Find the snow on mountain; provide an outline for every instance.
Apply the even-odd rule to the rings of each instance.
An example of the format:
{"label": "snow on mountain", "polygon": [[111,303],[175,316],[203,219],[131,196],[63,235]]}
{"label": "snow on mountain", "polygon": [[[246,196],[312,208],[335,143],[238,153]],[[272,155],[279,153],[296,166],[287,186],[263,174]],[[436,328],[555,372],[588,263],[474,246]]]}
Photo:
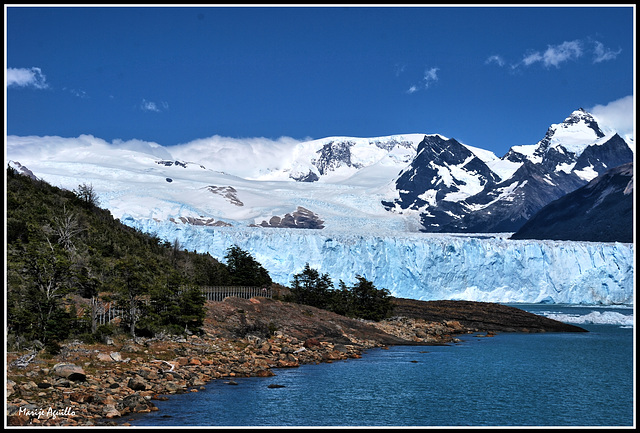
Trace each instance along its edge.
{"label": "snow on mountain", "polygon": [[419,213],[423,230],[430,232],[499,232],[516,231],[534,214],[548,203],[578,188],[610,168],[633,160],[632,143],[627,142],[613,131],[607,135],[600,129],[596,120],[590,113],[581,109],[575,111],[561,123],[550,126],[543,139],[533,145],[513,146],[505,156],[498,158],[490,153],[460,143],[453,139],[441,140],[427,137],[420,143],[416,157],[395,180],[396,191],[381,203],[392,212],[402,214],[409,210]]}
{"label": "snow on mountain", "polygon": [[551,195],[565,193],[584,184],[591,173],[600,173],[611,163],[628,159],[631,145],[615,135],[598,136],[597,128],[580,112],[565,124],[553,125],[538,145],[514,147],[504,158],[438,134],[409,134],[374,138],[332,137],[302,142],[290,139],[259,139],[241,140],[213,137],[169,148],[136,140],[109,143],[87,134],[76,138],[7,136],[6,155],[13,166],[57,186],[72,190],[83,184],[92,184],[101,205],[126,224],[157,235],[171,242],[177,238],[183,247],[222,258],[233,243],[252,253],[279,283],[289,284],[291,277],[307,264],[329,273],[335,284],[341,279],[350,284],[357,273],[400,296],[418,299],[463,299],[506,302],[633,303],[633,244],[507,240],[505,235],[444,235],[421,233],[432,222],[453,232],[514,232],[513,226],[502,224],[512,217],[519,225],[548,202]]}
{"label": "snow on mountain", "polygon": [[406,134],[372,138],[344,137],[331,137],[300,142],[283,138],[276,141],[264,139],[232,139],[216,136],[172,147],[171,152],[174,158],[188,161],[195,159],[212,170],[227,172],[250,180],[273,181],[294,180],[304,182],[326,181],[334,182],[346,179],[362,169],[375,164],[398,167],[394,175],[414,158],[417,145],[425,134]]}
{"label": "snow on mountain", "polygon": [[[245,155],[247,162],[231,165],[218,158],[222,153],[229,153],[228,148],[220,147],[203,153],[199,161],[177,158],[172,148],[159,148],[149,145],[119,143],[113,145],[91,136],[82,136],[76,139],[66,139],[59,137],[7,137],[7,157],[29,168],[39,177],[54,185],[73,190],[83,183],[92,184],[103,207],[108,208],[117,219],[126,213],[137,218],[151,218],[159,221],[189,219],[219,221],[236,226],[248,226],[296,212],[299,206],[318,216],[328,228],[349,230],[356,226],[373,229],[376,224],[401,231],[414,230],[416,224],[410,217],[389,215],[379,203],[389,190],[389,181],[410,159],[415,151],[411,146],[418,139],[417,135],[375,139],[350,139],[341,141],[332,137],[311,144],[303,143],[293,155],[301,165],[305,161],[312,167],[312,155],[319,155],[306,148],[320,150],[329,143],[349,142],[350,160],[326,157],[325,162],[333,161],[332,170],[325,166],[318,182],[297,182],[290,178],[286,166],[276,154],[290,155],[291,143],[286,143],[263,159],[256,153],[267,145],[261,142],[251,144],[254,150]],[[181,147],[176,154],[193,158],[202,144],[197,142],[191,150]],[[263,181],[240,177],[231,171],[259,177]],[[261,161],[264,165],[245,168],[254,161]],[[272,165],[276,160],[281,161],[280,166]],[[228,196],[233,188],[233,200]]]}

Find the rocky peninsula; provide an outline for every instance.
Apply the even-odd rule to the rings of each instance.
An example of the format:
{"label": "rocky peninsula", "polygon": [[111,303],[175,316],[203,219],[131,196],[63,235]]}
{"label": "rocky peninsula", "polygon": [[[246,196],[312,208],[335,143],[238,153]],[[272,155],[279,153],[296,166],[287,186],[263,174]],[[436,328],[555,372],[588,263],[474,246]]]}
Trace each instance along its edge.
{"label": "rocky peninsula", "polygon": [[207,313],[202,334],[185,336],[158,336],[151,338],[116,336],[98,344],[87,344],[77,341],[65,343],[59,354],[54,356],[39,352],[7,353],[7,402],[6,423],[10,426],[72,426],[127,425],[127,417],[133,414],[158,411],[154,401],[168,399],[171,394],[198,392],[211,380],[225,380],[232,385],[235,377],[274,376],[277,368],[294,368],[303,364],[329,362],[361,357],[366,350],[394,345],[442,345],[458,342],[457,336],[470,333],[487,336],[500,332],[587,332],[580,328],[500,304],[465,301],[420,301],[394,298],[394,316],[380,322],[357,320],[312,307],[259,297],[248,299],[229,297],[219,302],[207,301]]}

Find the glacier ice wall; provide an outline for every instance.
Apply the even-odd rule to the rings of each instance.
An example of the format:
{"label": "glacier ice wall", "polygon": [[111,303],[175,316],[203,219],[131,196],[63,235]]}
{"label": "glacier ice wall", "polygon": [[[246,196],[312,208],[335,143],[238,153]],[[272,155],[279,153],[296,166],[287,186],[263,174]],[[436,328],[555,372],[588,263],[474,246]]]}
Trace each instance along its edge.
{"label": "glacier ice wall", "polygon": [[633,304],[634,282],[634,244],[558,241],[511,240],[498,236],[469,236],[420,233],[366,234],[331,233],[324,230],[208,227],[177,224],[152,220],[138,220],[124,215],[123,223],[172,242],[177,239],[185,250],[207,252],[222,262],[228,248],[234,244],[247,251],[267,269],[275,282],[289,286],[294,274],[301,272],[306,263],[323,273],[328,273],[336,287],[340,279],[348,284],[355,283],[355,275],[361,275],[374,283],[376,287],[388,289],[393,296],[420,300],[453,299],[511,303],[518,302],[531,303],[546,302],[580,304]]}

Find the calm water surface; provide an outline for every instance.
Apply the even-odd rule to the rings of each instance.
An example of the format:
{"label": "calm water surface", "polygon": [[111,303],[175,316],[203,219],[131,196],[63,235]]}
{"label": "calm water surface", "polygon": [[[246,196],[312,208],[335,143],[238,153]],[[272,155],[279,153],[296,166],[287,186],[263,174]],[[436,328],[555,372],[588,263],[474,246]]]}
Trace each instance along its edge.
{"label": "calm water surface", "polygon": [[[634,425],[633,327],[623,317],[632,320],[634,310],[590,307],[520,306],[536,313],[567,315],[574,317],[593,317],[607,324],[579,323],[589,333],[549,333],[535,334],[503,333],[493,337],[464,336],[461,343],[448,346],[397,346],[367,351],[362,358],[274,371],[276,376],[265,378],[236,378],[237,386],[226,384],[224,379],[210,382],[202,392],[170,396],[170,400],[155,402],[160,411],[124,420],[135,426],[629,426]],[[281,384],[284,388],[267,388],[271,384]]]}

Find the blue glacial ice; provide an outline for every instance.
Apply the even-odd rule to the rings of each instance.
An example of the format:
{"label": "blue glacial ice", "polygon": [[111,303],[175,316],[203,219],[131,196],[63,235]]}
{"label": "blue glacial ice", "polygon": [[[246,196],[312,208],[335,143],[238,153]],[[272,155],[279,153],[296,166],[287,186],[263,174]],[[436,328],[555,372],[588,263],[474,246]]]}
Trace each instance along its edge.
{"label": "blue glacial ice", "polygon": [[561,241],[510,240],[504,235],[449,235],[421,233],[391,233],[387,234],[330,232],[323,230],[221,227],[208,227],[157,221],[152,219],[136,219],[125,214],[121,219],[123,223],[171,242],[177,239],[183,248],[192,251],[207,252],[222,262],[228,248],[234,244],[247,251],[267,269],[274,282],[289,286],[294,274],[301,272],[306,264],[329,275],[336,287],[341,279],[347,284],[355,283],[355,276],[360,275],[373,282],[377,288],[386,288],[393,296],[421,300],[452,299],[509,303],[539,303],[596,304],[601,305],[634,304],[634,244]]}

